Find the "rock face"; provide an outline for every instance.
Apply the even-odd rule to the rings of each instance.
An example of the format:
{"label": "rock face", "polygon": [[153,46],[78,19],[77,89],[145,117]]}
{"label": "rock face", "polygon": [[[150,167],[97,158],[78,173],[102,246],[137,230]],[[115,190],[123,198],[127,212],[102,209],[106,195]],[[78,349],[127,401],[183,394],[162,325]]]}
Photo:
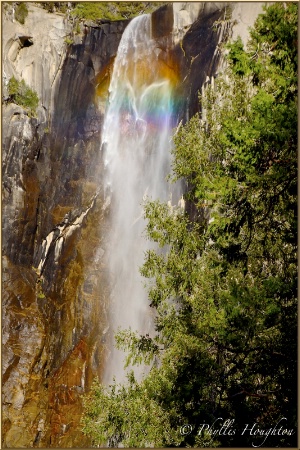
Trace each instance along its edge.
{"label": "rock face", "polygon": [[4,92],[9,78],[13,75],[23,78],[27,84],[37,92],[40,100],[40,105],[47,113],[49,111],[53,89],[55,89],[55,83],[58,78],[60,68],[64,61],[66,52],[66,46],[64,40],[71,30],[70,24],[64,19],[63,15],[56,15],[47,13],[46,11],[28,3],[29,13],[24,25],[22,25],[14,19],[9,8],[4,11],[4,16],[2,32],[3,34],[3,70]]}
{"label": "rock face", "polygon": [[[36,119],[29,117],[25,109],[12,103],[4,104],[3,115],[3,256],[3,447],[56,447],[89,446],[88,442],[80,432],[81,396],[96,375],[100,375],[104,348],[101,339],[105,326],[105,269],[101,261],[101,241],[105,232],[97,226],[105,212],[101,200],[101,162],[99,158],[100,133],[108,85],[109,67],[116,53],[119,41],[127,22],[104,25],[98,28],[86,27],[81,36],[75,36],[76,44],[68,46],[63,40],[70,32],[70,26],[62,15],[51,14],[31,4],[24,26],[12,21],[8,10],[4,17],[4,100],[8,95],[5,87],[12,74],[37,91],[40,101]],[[21,46],[28,41],[30,36],[30,46]]]}
{"label": "rock face", "polygon": [[[31,3],[24,25],[12,21],[11,4],[3,14],[3,101],[8,99],[7,84],[12,75],[25,82],[37,92],[40,100],[36,118],[30,117],[25,109],[12,103],[3,103],[3,222],[3,349],[3,447],[86,447],[90,444],[80,431],[80,418],[82,410],[81,396],[89,387],[94,376],[100,376],[105,360],[105,335],[107,331],[107,312],[108,291],[106,271],[103,261],[107,207],[104,203],[101,184],[103,165],[100,153],[101,131],[112,65],[121,36],[128,22],[122,21],[98,25],[86,23],[78,35],[73,35],[74,44],[68,46],[64,40],[72,32],[70,23],[63,15],[51,14]],[[221,3],[176,3],[174,9],[171,3],[152,15],[153,28],[161,58],[180,75],[176,93],[182,99],[178,119],[185,120],[198,109],[197,92],[216,72],[221,56],[218,45],[231,34],[231,24],[226,18],[228,5]]]}

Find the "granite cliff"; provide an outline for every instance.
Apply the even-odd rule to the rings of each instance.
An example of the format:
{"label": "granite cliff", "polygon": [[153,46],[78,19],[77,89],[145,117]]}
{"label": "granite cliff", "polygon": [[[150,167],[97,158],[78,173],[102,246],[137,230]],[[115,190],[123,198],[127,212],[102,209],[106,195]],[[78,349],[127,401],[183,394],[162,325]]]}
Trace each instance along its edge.
{"label": "granite cliff", "polygon": [[[75,36],[70,21],[62,14],[49,13],[35,4],[29,4],[29,13],[24,25],[14,21],[11,6],[3,10],[3,99],[2,208],[3,302],[3,365],[3,447],[87,447],[89,443],[80,431],[81,394],[88,390],[93,378],[101,375],[105,361],[105,336],[107,332],[107,311],[108,287],[103,253],[109,209],[103,200],[101,181],[103,162],[99,153],[102,126],[112,66],[122,34],[129,21],[82,23],[80,31]],[[160,58],[180,75],[176,90],[183,101],[178,120],[185,120],[198,109],[197,92],[219,71],[221,60],[220,44],[235,32],[233,25],[245,27],[244,15],[251,24],[261,6],[257,3],[249,17],[236,6],[223,3],[170,3],[152,14],[152,26]],[[32,117],[24,107],[8,101],[8,81],[13,75],[38,93],[39,101],[36,116]],[[73,33],[73,44],[65,39]]]}

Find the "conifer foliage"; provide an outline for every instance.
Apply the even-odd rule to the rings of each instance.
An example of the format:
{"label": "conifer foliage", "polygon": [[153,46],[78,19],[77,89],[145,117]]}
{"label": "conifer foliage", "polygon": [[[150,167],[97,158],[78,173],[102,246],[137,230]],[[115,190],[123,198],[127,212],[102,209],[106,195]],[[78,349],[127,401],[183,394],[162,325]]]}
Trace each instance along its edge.
{"label": "conifer foliage", "polygon": [[[127,385],[104,388],[96,381],[86,400],[82,431],[93,438],[95,444],[123,445],[133,447],[189,446],[288,447],[297,445],[296,417],[297,413],[297,172],[297,4],[287,2],[270,5],[255,23],[247,49],[237,40],[228,48],[228,70],[201,97],[201,112],[180,128],[174,136],[173,166],[174,180],[186,180],[185,200],[193,214],[188,214],[158,201],[147,202],[144,213],[148,220],[147,237],[159,245],[159,251],[148,250],[141,272],[149,281],[149,300],[156,313],[156,337],[137,336],[130,329],[121,332],[117,340],[119,347],[129,350],[131,360],[136,363],[145,360],[152,368],[141,383],[129,376]],[[253,433],[255,429],[267,431],[275,428],[282,431],[261,435]],[[231,426],[219,431],[225,422]]]}

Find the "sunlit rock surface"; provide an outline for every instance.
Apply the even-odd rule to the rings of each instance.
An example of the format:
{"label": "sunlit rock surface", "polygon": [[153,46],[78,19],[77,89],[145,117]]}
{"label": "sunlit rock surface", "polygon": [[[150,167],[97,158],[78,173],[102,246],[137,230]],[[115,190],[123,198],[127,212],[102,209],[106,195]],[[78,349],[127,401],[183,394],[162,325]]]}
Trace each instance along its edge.
{"label": "sunlit rock surface", "polygon": [[6,10],[3,5],[4,12],[2,32],[3,46],[3,71],[4,93],[5,95],[5,87],[9,79],[13,75],[17,75],[22,77],[28,85],[36,91],[39,97],[41,106],[48,112],[51,104],[51,98],[55,82],[58,78],[61,65],[64,61],[66,52],[65,38],[71,30],[71,25],[67,23],[63,15],[54,14],[50,14],[45,10],[28,2],[29,13],[23,26],[16,20],[13,21],[13,17],[10,9]]}
{"label": "sunlit rock surface", "polygon": [[[3,15],[3,100],[8,100],[7,83],[11,76],[22,79],[37,92],[40,100],[36,118],[31,118],[22,106],[3,104],[2,163],[3,291],[3,344],[2,348],[3,392],[3,447],[86,447],[90,444],[80,431],[81,396],[89,387],[93,378],[102,375],[106,354],[107,316],[109,292],[104,254],[110,203],[103,200],[103,163],[100,153],[100,141],[112,67],[122,34],[128,23],[124,21],[99,25],[86,23],[72,45],[64,43],[72,28],[63,14],[51,14],[29,3],[29,13],[24,25],[12,20],[11,10],[6,10]],[[231,35],[231,23],[227,19],[228,4],[182,3],[164,6],[152,16],[153,32],[157,40],[157,50],[162,70],[167,70],[176,91],[178,120],[187,120],[198,108],[197,91],[216,74],[221,58],[218,44]],[[239,22],[250,24],[255,15],[250,19],[241,7],[231,7]]]}

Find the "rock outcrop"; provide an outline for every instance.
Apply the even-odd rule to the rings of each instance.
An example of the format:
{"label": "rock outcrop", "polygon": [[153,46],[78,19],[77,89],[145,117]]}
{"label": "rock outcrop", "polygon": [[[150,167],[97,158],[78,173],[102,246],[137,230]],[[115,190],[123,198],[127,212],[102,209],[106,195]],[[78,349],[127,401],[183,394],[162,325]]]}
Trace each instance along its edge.
{"label": "rock outcrop", "polygon": [[29,13],[23,25],[14,19],[9,10],[4,10],[4,16],[2,32],[3,38],[3,72],[4,96],[7,94],[5,88],[10,77],[13,75],[20,77],[33,89],[37,92],[40,100],[40,105],[48,114],[51,106],[52,94],[55,88],[55,83],[58,78],[61,67],[65,59],[67,47],[65,43],[65,39],[71,31],[71,26],[65,19],[63,15],[53,14],[46,13],[48,12],[32,4],[28,3]]}
{"label": "rock outcrop", "polygon": [[[98,24],[85,23],[71,45],[64,42],[72,31],[71,23],[61,14],[52,14],[30,3],[24,26],[13,20],[10,4],[3,15],[3,202],[3,322],[3,447],[85,447],[91,445],[80,431],[81,395],[90,387],[93,377],[100,376],[105,359],[105,337],[107,330],[107,305],[109,288],[103,260],[107,207],[104,203],[101,183],[103,167],[100,151],[100,139],[112,65],[120,39],[128,21]],[[198,109],[197,94],[207,79],[215,75],[221,56],[218,43],[230,35],[232,22],[227,21],[226,4],[178,3],[173,7],[171,3],[152,15],[153,28],[162,60],[180,74],[176,90],[182,102],[177,118],[185,120]],[[8,102],[7,84],[12,75],[22,80],[39,94],[37,117],[31,117],[23,107]]]}

